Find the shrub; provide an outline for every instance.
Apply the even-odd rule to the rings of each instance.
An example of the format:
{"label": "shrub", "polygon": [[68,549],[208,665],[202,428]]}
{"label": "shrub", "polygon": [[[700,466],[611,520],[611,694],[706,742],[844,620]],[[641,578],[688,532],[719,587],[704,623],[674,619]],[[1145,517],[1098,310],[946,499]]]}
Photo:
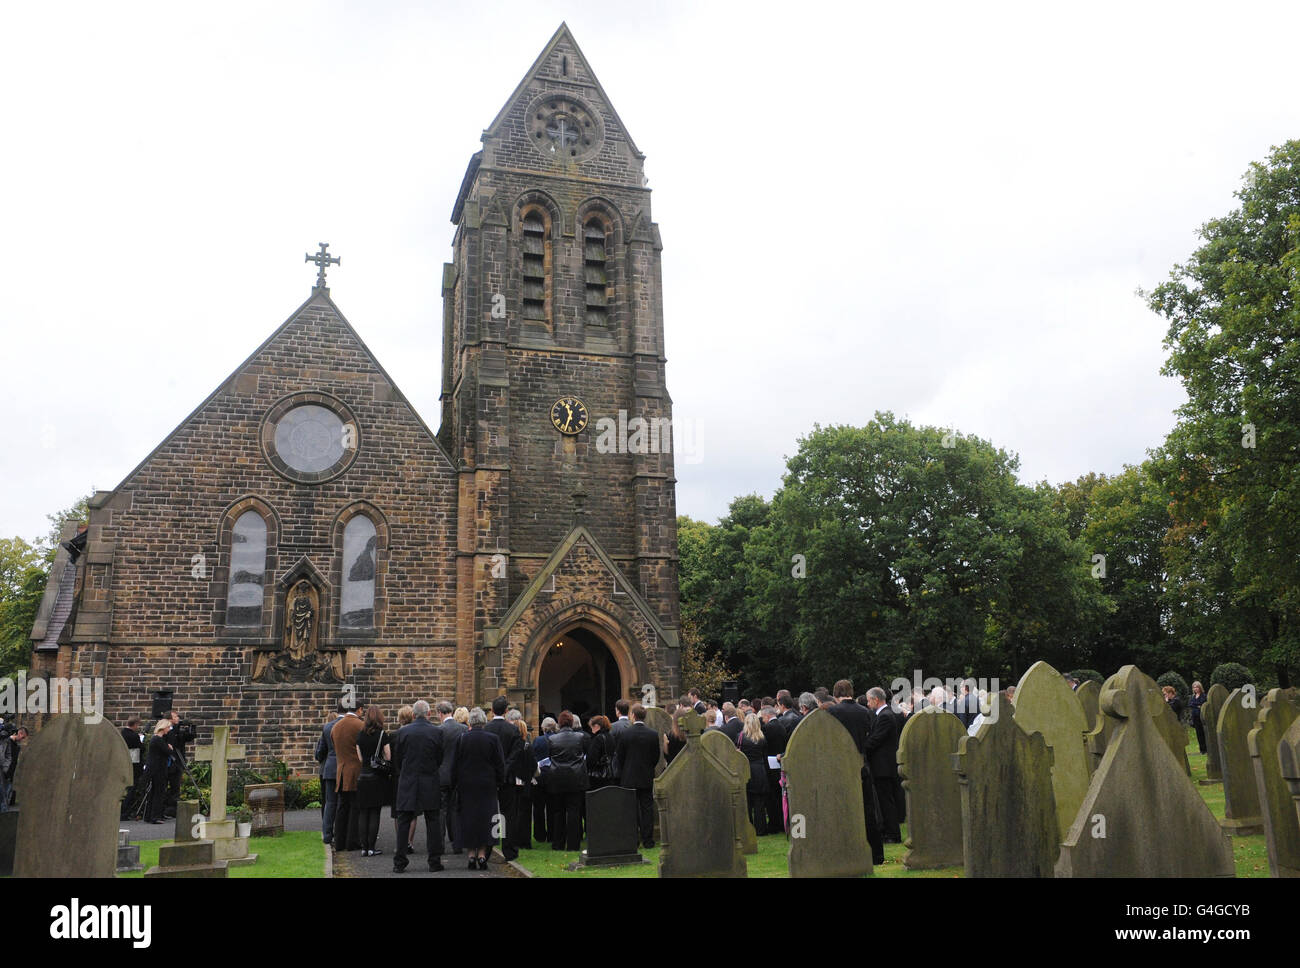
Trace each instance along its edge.
{"label": "shrub", "polygon": [[1099,685],[1104,683],[1105,677],[1097,671],[1092,669],[1077,669],[1068,674],[1075,679],[1081,684],[1086,681],[1091,680],[1096,681]]}
{"label": "shrub", "polygon": [[321,781],[317,775],[300,780],[300,808],[307,809],[314,805],[318,808],[323,799]]}
{"label": "shrub", "polygon": [[1157,685],[1161,687],[1168,685],[1173,686],[1176,690],[1178,697],[1186,701],[1190,694],[1190,689],[1185,679],[1179,674],[1173,671],[1168,671],[1157,678]]}
{"label": "shrub", "polygon": [[1211,674],[1210,685],[1217,683],[1221,684],[1230,692],[1237,688],[1253,682],[1253,677],[1249,669],[1240,663],[1228,662],[1216,666]]}

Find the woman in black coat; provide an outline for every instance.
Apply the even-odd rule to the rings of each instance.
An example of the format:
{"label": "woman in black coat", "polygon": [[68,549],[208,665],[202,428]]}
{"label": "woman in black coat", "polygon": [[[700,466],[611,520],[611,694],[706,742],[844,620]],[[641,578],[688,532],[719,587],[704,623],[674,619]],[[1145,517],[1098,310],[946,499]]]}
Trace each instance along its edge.
{"label": "woman in black coat", "polygon": [[498,811],[498,788],[505,783],[505,762],[500,740],[484,729],[487,719],[481,707],[474,707],[469,714],[469,729],[459,737],[451,778],[459,801],[458,825],[456,847],[468,852],[468,869],[487,870],[487,855],[497,839],[493,834],[493,819]]}
{"label": "woman in black coat", "polygon": [[614,783],[612,767],[614,745],[608,717],[597,715],[588,720],[592,732],[588,740],[588,750],[586,758],[586,767],[589,785],[587,789],[594,790]]}
{"label": "woman in black coat", "polygon": [[382,853],[376,846],[382,807],[392,801],[392,784],[390,776],[374,771],[371,766],[371,760],[377,750],[385,761],[391,761],[391,737],[384,731],[384,718],[378,705],[372,704],[367,709],[364,727],[357,741],[362,763],[355,803],[358,814],[358,832],[362,845],[362,856],[374,856]]}
{"label": "woman in black coat", "polygon": [[1188,704],[1191,711],[1191,722],[1196,734],[1200,753],[1206,754],[1206,738],[1202,713],[1202,707],[1208,698],[1200,681],[1195,681],[1192,685],[1192,695]]}
{"label": "woman in black coat", "polygon": [[767,827],[765,802],[768,788],[767,745],[759,716],[751,712],[745,718],[744,726],[740,737],[739,748],[749,761],[750,771],[750,779],[747,786],[747,798],[749,818],[756,831],[765,831]]}
{"label": "woman in black coat", "polygon": [[575,729],[573,713],[562,711],[557,719],[559,729],[549,739],[551,770],[546,781],[553,808],[552,815],[551,845],[554,850],[578,851],[581,846],[581,821],[583,802],[588,783],[586,768],[586,757],[590,736]]}
{"label": "woman in black coat", "polygon": [[166,738],[171,729],[170,719],[160,719],[155,726],[148,748],[145,775],[151,786],[144,817],[146,822],[157,824],[164,824],[165,799],[168,787],[168,776],[167,765],[172,749]]}

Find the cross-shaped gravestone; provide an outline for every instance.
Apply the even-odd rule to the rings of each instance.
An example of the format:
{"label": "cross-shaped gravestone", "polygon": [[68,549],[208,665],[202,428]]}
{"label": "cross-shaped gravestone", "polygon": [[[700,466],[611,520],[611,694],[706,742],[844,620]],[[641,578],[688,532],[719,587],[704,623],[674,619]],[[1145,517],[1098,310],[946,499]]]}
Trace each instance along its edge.
{"label": "cross-shaped gravestone", "polygon": [[576,143],[578,139],[578,130],[574,128],[569,128],[565,119],[561,117],[547,127],[546,131],[551,140],[561,148],[567,147]]}
{"label": "cross-shaped gravestone", "polygon": [[227,782],[228,761],[245,758],[245,747],[241,744],[233,744],[229,742],[230,727],[219,726],[214,728],[214,736],[212,746],[203,745],[196,747],[195,754],[196,761],[207,761],[212,763],[211,776],[211,801],[209,822],[217,822],[224,820],[226,816]]}
{"label": "cross-shaped gravestone", "polygon": [[677,717],[687,741],[688,745],[694,740],[698,740],[702,732],[704,722],[703,718],[693,710],[689,710]]}
{"label": "cross-shaped gravestone", "polygon": [[320,250],[316,255],[305,254],[305,262],[314,262],[318,267],[318,273],[316,287],[320,289],[326,289],[325,275],[327,266],[331,264],[341,265],[341,257],[330,256],[327,254],[328,242],[319,242]]}

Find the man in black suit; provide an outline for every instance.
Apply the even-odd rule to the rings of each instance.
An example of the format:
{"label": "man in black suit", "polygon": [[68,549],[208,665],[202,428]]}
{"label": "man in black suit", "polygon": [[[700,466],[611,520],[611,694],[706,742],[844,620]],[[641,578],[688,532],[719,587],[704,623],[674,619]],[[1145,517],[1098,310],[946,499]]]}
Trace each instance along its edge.
{"label": "man in black suit", "polygon": [[719,728],[730,739],[733,744],[737,743],[743,728],[743,722],[737,714],[737,709],[731,702],[725,702],[721,708],[723,721]]}
{"label": "man in black suit", "polygon": [[699,688],[693,687],[688,690],[688,696],[691,702],[691,706],[697,714],[703,716],[708,706],[703,700]]}
{"label": "man in black suit", "polygon": [[643,847],[650,848],[654,846],[652,792],[655,772],[662,750],[662,739],[659,733],[645,723],[646,709],[641,703],[631,705],[632,725],[624,732],[619,752],[620,785],[636,790],[639,833]]}
{"label": "man in black suit", "polygon": [[866,746],[867,757],[882,815],[882,835],[885,842],[901,843],[900,823],[905,811],[905,801],[901,799],[902,792],[897,769],[897,756],[900,732],[899,718],[889,706],[885,691],[880,687],[874,687],[867,692],[867,704],[871,712],[872,727]]}
{"label": "man in black suit", "polygon": [[331,737],[332,728],[346,709],[343,699],[338,701],[336,711],[323,727],[314,752],[315,758],[321,765],[322,819],[322,835],[324,844],[331,844],[333,840],[333,832],[337,803],[337,759]]}
{"label": "man in black suit", "polygon": [[778,717],[787,735],[787,739],[797,725],[801,718],[796,701],[789,691],[781,689],[776,698],[779,711]]}
{"label": "man in black suit", "polygon": [[833,686],[833,702],[827,709],[848,731],[858,751],[863,757],[861,776],[866,833],[872,852],[873,864],[884,864],[884,853],[879,811],[871,770],[866,758],[867,742],[871,733],[872,721],[870,711],[855,701],[851,680],[840,680]]}
{"label": "man in black suit", "polygon": [[[513,820],[517,814],[515,778],[516,760],[522,747],[522,740],[515,725],[504,718],[509,708],[509,700],[503,696],[498,696],[492,702],[493,716],[483,729],[497,736],[501,743],[505,764],[506,781],[498,790],[499,808],[502,815]],[[502,854],[508,862],[518,858],[518,848],[512,844],[508,830],[501,842]]]}
{"label": "man in black suit", "polygon": [[413,707],[415,719],[398,731],[394,745],[393,764],[398,777],[394,808],[397,819],[397,847],[394,857],[394,873],[403,873],[408,865],[409,842],[412,824],[418,814],[424,813],[428,842],[428,861],[430,872],[443,871],[441,859],[443,844],[440,810],[441,802],[439,774],[443,756],[443,736],[441,730],[428,721],[430,707],[426,701],[418,700]]}
{"label": "man in black suit", "polygon": [[453,844],[453,853],[459,854],[462,850],[454,847],[456,836],[456,814],[455,790],[452,778],[457,744],[462,734],[468,731],[468,725],[455,721],[453,704],[447,700],[440,700],[436,706],[436,711],[441,723],[443,753],[439,776],[440,794],[440,810],[447,836],[447,840]]}
{"label": "man in black suit", "polygon": [[[615,704],[616,719],[611,725],[609,730],[612,743],[611,757],[613,765],[618,763],[618,753],[620,736],[632,725],[628,717],[631,702],[625,698],[619,698]],[[613,775],[614,782],[619,781],[616,771]]]}
{"label": "man in black suit", "polygon": [[[768,821],[768,829],[762,833],[784,833],[784,826],[782,804],[782,791],[780,785],[781,769],[767,769],[768,791],[766,798],[766,813]],[[785,729],[772,706],[762,706],[759,713],[769,757],[784,755],[788,739]]]}

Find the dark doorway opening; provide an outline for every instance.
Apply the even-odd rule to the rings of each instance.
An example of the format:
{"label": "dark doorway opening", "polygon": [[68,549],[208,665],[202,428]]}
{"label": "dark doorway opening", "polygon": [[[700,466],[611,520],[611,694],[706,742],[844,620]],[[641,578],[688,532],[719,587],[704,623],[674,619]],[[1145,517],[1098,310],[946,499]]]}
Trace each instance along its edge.
{"label": "dark doorway opening", "polygon": [[566,709],[579,716],[585,726],[591,716],[599,714],[612,716],[613,704],[624,694],[617,662],[600,636],[586,628],[576,628],[559,637],[549,646],[539,672],[538,695],[539,721]]}

